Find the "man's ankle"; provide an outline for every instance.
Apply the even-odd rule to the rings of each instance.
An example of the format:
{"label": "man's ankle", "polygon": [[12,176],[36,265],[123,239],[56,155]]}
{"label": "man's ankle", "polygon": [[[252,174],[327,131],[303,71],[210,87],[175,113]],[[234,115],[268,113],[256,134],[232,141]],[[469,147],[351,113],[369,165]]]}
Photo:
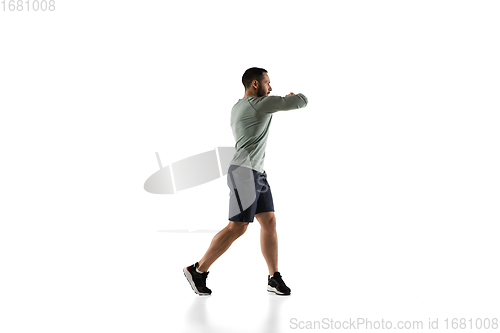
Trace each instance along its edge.
{"label": "man's ankle", "polygon": [[200,266],[198,262],[195,266],[196,271],[201,274],[201,273],[205,273],[206,271],[200,269],[201,266]]}

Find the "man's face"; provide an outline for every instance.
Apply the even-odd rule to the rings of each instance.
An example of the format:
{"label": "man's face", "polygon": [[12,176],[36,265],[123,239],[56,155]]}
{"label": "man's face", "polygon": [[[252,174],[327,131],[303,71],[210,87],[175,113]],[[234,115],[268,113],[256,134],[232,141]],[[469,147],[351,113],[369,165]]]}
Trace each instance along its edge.
{"label": "man's face", "polygon": [[270,80],[268,75],[265,71],[263,74],[264,78],[262,80],[259,84],[258,92],[257,93],[258,97],[267,96],[268,96],[272,89],[270,85]]}

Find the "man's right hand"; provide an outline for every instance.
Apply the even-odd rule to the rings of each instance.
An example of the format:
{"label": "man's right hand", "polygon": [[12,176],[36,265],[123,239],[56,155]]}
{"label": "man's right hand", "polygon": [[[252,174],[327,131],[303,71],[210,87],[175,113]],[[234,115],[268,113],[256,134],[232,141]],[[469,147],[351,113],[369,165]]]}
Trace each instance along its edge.
{"label": "man's right hand", "polygon": [[286,97],[293,95],[295,95],[292,91],[291,93],[285,96]]}

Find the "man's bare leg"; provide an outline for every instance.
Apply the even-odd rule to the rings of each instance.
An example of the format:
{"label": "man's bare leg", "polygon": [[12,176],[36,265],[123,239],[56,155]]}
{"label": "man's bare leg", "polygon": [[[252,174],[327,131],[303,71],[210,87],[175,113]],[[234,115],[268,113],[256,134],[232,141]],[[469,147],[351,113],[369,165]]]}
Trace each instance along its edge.
{"label": "man's bare leg", "polygon": [[199,262],[198,271],[206,272],[216,259],[220,257],[231,245],[237,238],[244,234],[248,226],[249,222],[239,222],[229,221],[228,225],[218,233],[215,235],[207,251],[203,257]]}
{"label": "man's bare leg", "polygon": [[274,212],[264,212],[255,215],[255,216],[261,225],[261,232],[260,236],[261,246],[262,253],[265,259],[268,266],[269,271],[269,275],[271,276],[278,271],[278,243],[276,227],[276,220]]}

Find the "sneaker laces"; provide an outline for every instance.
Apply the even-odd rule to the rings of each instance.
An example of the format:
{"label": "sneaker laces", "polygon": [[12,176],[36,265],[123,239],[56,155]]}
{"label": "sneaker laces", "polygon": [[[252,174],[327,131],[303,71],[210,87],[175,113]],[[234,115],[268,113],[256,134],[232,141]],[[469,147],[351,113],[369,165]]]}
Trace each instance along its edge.
{"label": "sneaker laces", "polygon": [[281,274],[277,273],[275,273],[271,279],[275,279],[278,283],[283,285],[286,286],[286,285],[283,280],[281,276]]}
{"label": "sneaker laces", "polygon": [[202,287],[206,287],[206,280],[209,273],[208,271],[206,272],[200,273],[196,272],[197,278],[198,281],[199,279],[200,284]]}

